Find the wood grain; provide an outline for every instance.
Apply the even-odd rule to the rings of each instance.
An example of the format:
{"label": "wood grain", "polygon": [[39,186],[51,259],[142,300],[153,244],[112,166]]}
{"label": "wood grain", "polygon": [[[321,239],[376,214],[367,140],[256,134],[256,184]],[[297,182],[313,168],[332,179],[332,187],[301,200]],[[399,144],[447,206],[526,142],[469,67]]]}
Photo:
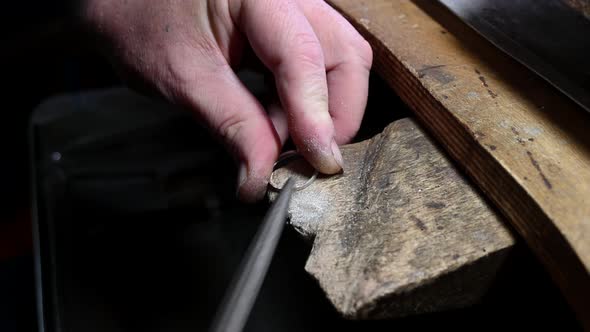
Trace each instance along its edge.
{"label": "wood grain", "polygon": [[[484,295],[515,241],[511,232],[496,213],[425,134],[413,120],[403,119],[392,123],[380,134],[369,140],[341,147],[346,166],[344,174],[319,178],[309,187],[294,194],[289,210],[290,223],[304,235],[313,239],[313,247],[305,269],[319,281],[320,285],[339,312],[350,318],[374,318],[395,317],[462,307],[475,303]],[[312,171],[307,163],[301,159],[275,171],[271,179],[273,185],[278,188],[291,176],[302,182]]]}
{"label": "wood grain", "polygon": [[476,183],[501,210],[549,270],[586,327],[590,326],[590,115],[518,64],[507,57],[469,29],[443,8],[431,1],[357,0],[330,0],[331,4],[353,23],[374,47],[376,69],[414,111],[418,118]]}

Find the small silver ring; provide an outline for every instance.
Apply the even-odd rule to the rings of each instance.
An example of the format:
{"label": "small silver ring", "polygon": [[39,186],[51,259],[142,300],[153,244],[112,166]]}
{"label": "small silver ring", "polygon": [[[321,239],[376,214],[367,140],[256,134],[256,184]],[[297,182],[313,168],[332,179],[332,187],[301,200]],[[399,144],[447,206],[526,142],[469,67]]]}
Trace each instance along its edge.
{"label": "small silver ring", "polygon": [[[300,158],[302,157],[297,151],[291,150],[285,152],[281,154],[273,166],[273,173],[271,173],[271,178],[269,182],[270,187],[276,191],[280,191],[282,189],[275,187],[272,183],[272,177],[275,170],[279,168],[285,164],[290,160],[296,158]],[[315,168],[313,175],[304,183],[300,185],[295,185],[293,189],[295,191],[299,191],[305,189],[313,183],[317,177],[319,173]]]}

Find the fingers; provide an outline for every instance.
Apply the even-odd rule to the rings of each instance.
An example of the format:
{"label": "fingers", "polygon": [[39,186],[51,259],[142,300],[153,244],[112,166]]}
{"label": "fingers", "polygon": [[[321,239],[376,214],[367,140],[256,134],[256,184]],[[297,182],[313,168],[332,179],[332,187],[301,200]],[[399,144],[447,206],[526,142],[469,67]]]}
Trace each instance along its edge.
{"label": "fingers", "polygon": [[334,128],[328,108],[328,85],[326,75],[326,68],[322,47],[312,27],[296,2],[287,0],[280,1],[272,0],[259,0],[257,1],[241,1],[238,6],[233,8],[233,17],[247,37],[254,51],[261,60],[274,74],[281,103],[288,115],[289,133],[300,151],[313,166],[323,173],[330,174],[339,172],[342,168],[342,158],[334,136]]}
{"label": "fingers", "polygon": [[322,1],[316,1],[300,0],[300,5],[319,39],[322,47],[326,65],[328,89],[329,93],[329,108],[335,128],[335,139],[338,144],[343,144],[348,142],[354,137],[360,126],[366,105],[368,92],[368,83],[372,59],[372,51],[370,46],[350,24],[331,7]]}
{"label": "fingers", "polygon": [[275,102],[270,104],[267,108],[269,116],[278,135],[280,139],[281,145],[282,147],[289,137],[288,126],[287,114],[282,108],[279,103]]}
{"label": "fingers", "polygon": [[328,84],[330,93],[329,100],[330,109],[335,129],[335,139],[338,144],[344,144],[349,142],[354,138],[360,127],[366,106],[368,90],[368,81],[369,71],[365,72],[352,65],[347,64],[343,64],[336,67],[328,73]]}
{"label": "fingers", "polygon": [[[263,198],[266,191],[269,176],[272,171],[273,164],[277,159],[282,146],[281,138],[275,129],[272,121],[257,100],[242,84],[228,66],[225,70],[216,70],[208,75],[200,71],[199,80],[207,84],[188,84],[184,90],[186,98],[192,108],[196,110],[201,120],[210,127],[214,134],[218,135],[239,162],[238,187],[238,196],[245,201],[252,202]],[[286,126],[275,110],[271,115],[280,131],[282,136],[286,137]]]}
{"label": "fingers", "polygon": [[[264,195],[269,175],[283,143],[289,133],[299,150],[313,166],[323,173],[331,174],[342,170],[342,158],[337,144],[347,141],[357,131],[366,99],[366,83],[371,60],[370,49],[351,26],[321,0],[222,0],[167,2],[154,2],[153,6],[144,6],[140,0],[120,2],[103,2],[95,11],[100,32],[107,36],[114,54],[130,73],[148,82],[150,86],[171,100],[188,105],[215,134],[219,135],[241,163],[239,192],[242,198],[252,201]],[[267,115],[262,107],[240,82],[229,66],[238,64],[244,41],[236,26],[244,33],[258,58],[274,73],[281,106],[271,106]]]}

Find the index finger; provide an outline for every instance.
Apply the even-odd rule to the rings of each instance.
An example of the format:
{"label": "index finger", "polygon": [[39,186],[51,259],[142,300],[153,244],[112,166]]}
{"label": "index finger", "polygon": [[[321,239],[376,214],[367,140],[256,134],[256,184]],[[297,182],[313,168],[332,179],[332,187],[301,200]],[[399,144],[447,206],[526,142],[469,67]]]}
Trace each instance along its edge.
{"label": "index finger", "polygon": [[261,60],[275,75],[276,85],[281,102],[288,115],[289,131],[294,142],[300,151],[313,166],[323,173],[330,174],[339,172],[342,168],[342,158],[334,137],[334,125],[328,109],[328,89],[326,77],[326,69],[323,51],[319,41],[312,27],[296,2],[285,0],[259,0],[257,1],[239,1],[233,9],[233,16],[247,37],[254,51]]}

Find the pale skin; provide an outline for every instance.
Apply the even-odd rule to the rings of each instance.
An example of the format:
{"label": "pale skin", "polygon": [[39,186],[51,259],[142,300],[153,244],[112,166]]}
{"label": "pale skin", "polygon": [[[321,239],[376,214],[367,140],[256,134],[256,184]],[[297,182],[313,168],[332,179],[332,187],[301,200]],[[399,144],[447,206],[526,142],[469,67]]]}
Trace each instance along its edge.
{"label": "pale skin", "polygon": [[[312,165],[322,173],[331,174],[340,172],[344,166],[338,146],[351,140],[359,129],[367,99],[369,73],[372,61],[371,48],[355,29],[331,7],[321,0],[86,0],[81,9],[82,19],[101,39],[115,66],[130,80],[138,81],[175,103],[187,108],[223,142],[239,163],[238,194],[242,200],[255,201],[264,196],[272,168],[287,138],[291,137],[297,148]],[[249,47],[274,76],[279,102],[265,109],[238,79],[234,71],[239,64],[245,47]]]}

